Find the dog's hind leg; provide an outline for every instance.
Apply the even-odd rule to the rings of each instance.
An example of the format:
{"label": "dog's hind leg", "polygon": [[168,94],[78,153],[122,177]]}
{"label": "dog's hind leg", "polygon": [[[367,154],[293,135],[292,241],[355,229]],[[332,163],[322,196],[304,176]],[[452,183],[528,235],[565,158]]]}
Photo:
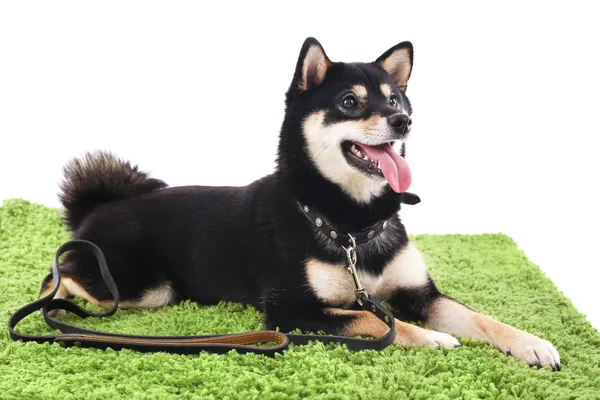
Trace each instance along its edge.
{"label": "dog's hind leg", "polygon": [[[111,305],[113,302],[99,300],[87,291],[83,285],[79,283],[75,277],[66,276],[62,274],[59,288],[54,297],[56,299],[69,299],[78,296],[92,303],[107,307]],[[38,298],[44,297],[54,290],[53,276],[50,272],[44,279],[41,286]],[[55,317],[64,316],[66,311],[60,309],[49,311],[49,315]]]}
{"label": "dog's hind leg", "polygon": [[[125,299],[119,303],[119,308],[156,308],[171,304],[175,301],[176,296],[170,282],[164,282],[160,284],[146,289],[140,295],[133,298]],[[59,288],[54,298],[61,299],[66,299],[75,297],[79,297],[89,302],[105,307],[110,307],[113,303],[113,299],[100,299],[98,295],[94,295],[94,286],[87,286],[75,277],[67,276],[62,276]],[[39,298],[46,296],[54,289],[52,274],[48,274],[43,280],[39,295]],[[54,316],[61,316],[65,314],[64,310],[53,310],[49,313]]]}
{"label": "dog's hind leg", "polygon": [[[53,276],[50,272],[43,280],[39,292],[38,299],[46,296],[54,289]],[[65,288],[62,284],[55,296],[55,298],[67,298],[67,293]]]}
{"label": "dog's hind leg", "polygon": [[[53,275],[50,273],[43,279],[39,293],[38,298],[42,298],[46,296],[51,293],[54,289]],[[69,285],[64,283],[72,279],[61,277],[61,282],[59,288],[54,297],[56,299],[66,299],[74,297],[74,294],[69,291]],[[64,310],[57,309],[49,311],[49,315],[55,317],[64,316],[65,314]]]}

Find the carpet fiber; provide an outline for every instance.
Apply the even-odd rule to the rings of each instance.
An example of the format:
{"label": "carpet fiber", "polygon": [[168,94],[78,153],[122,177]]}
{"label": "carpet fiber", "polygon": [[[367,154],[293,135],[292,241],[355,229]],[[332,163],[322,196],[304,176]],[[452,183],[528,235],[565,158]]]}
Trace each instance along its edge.
{"label": "carpet fiber", "polygon": [[[417,247],[422,250],[434,278],[443,291],[482,312],[551,341],[561,354],[562,372],[533,368],[516,359],[504,355],[482,342],[462,339],[463,347],[451,350],[413,349],[393,346],[383,351],[350,352],[340,346],[316,344],[294,346],[284,354],[271,358],[254,355],[219,355],[203,354],[187,356],[76,348],[63,348],[58,345],[12,342],[6,329],[6,320],[15,309],[36,298],[41,280],[47,273],[56,249],[68,238],[58,211],[21,200],[9,200],[0,209],[0,309],[4,327],[0,340],[0,398],[119,399],[174,398],[265,399],[312,398],[335,399],[507,399],[511,398],[560,399],[600,399],[600,335],[543,274],[538,267],[529,262],[511,239],[503,235],[424,235],[413,238]],[[66,317],[82,325],[101,330],[150,335],[184,335],[239,332],[262,329],[260,315],[256,310],[237,304],[221,304],[212,308],[185,303],[158,310],[122,310],[108,319],[79,321],[77,317]],[[18,330],[33,333],[51,333],[37,313],[23,321]]]}

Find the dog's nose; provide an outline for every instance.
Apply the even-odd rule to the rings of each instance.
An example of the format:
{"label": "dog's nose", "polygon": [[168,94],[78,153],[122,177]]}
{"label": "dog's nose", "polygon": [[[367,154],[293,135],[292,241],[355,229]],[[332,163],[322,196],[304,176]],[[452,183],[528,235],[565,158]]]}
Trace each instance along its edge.
{"label": "dog's nose", "polygon": [[412,119],[407,115],[402,113],[398,113],[392,115],[387,118],[389,123],[397,130],[406,133],[410,128],[412,124]]}

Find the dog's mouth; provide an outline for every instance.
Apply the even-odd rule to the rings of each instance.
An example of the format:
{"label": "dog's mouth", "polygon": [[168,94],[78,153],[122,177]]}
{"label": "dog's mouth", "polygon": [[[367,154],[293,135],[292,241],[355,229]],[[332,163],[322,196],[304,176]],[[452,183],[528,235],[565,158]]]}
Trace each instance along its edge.
{"label": "dog's mouth", "polygon": [[350,164],[363,172],[367,174],[383,176],[388,182],[393,190],[398,193],[402,193],[409,189],[412,179],[410,169],[405,159],[395,152],[390,141],[379,145],[367,145],[356,142],[346,141],[342,143],[343,153]]}

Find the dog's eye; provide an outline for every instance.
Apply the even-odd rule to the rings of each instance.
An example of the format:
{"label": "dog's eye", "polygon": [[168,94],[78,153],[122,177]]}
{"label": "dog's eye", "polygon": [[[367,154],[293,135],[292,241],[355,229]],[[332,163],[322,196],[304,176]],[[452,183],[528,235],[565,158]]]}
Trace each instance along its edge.
{"label": "dog's eye", "polygon": [[393,107],[397,107],[399,103],[398,102],[398,98],[394,95],[392,95],[389,100],[389,104]]}
{"label": "dog's eye", "polygon": [[352,108],[356,106],[357,105],[357,101],[355,97],[353,95],[349,95],[343,98],[343,106],[346,108]]}

